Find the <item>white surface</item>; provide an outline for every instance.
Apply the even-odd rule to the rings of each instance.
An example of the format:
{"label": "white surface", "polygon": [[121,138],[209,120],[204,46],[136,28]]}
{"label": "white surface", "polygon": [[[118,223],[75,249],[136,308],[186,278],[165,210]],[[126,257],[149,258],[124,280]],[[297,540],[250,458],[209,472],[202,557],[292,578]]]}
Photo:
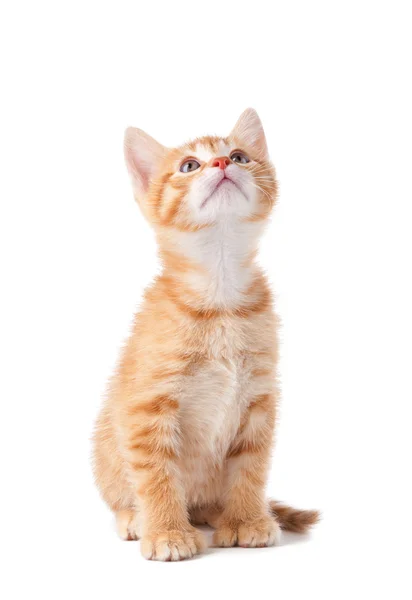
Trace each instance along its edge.
{"label": "white surface", "polygon": [[[406,572],[410,555],[411,300],[411,41],[408,2],[256,2],[251,3],[123,2],[19,2],[2,9],[0,44],[2,61],[0,240],[2,261],[1,330],[1,491],[2,598],[81,598],[208,597],[343,598],[387,597],[410,598],[410,581]],[[324,520],[307,540],[286,535],[282,547],[264,550],[210,550],[206,556],[190,562],[163,565],[143,561],[136,543],[120,543],[114,533],[112,520],[94,488],[89,463],[89,437],[104,387],[143,289],[156,269],[154,240],[133,202],[122,154],[122,135],[127,124],[141,127],[167,145],[204,133],[227,133],[245,107],[254,106],[262,118],[280,182],[280,200],[260,256],[275,285],[278,311],[283,319],[281,369],[283,398],[269,494],[296,506],[321,508]]]}

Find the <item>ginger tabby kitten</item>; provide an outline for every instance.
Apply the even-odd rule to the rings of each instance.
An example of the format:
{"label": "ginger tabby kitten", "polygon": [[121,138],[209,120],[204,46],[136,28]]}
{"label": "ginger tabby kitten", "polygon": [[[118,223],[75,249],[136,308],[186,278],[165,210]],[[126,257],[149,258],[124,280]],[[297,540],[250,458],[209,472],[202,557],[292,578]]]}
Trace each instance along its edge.
{"label": "ginger tabby kitten", "polygon": [[125,138],[125,156],[137,202],[156,233],[163,271],[149,287],[109,387],[109,392],[96,425],[94,440],[94,466],[96,481],[103,497],[115,513],[120,536],[125,539],[141,539],[141,552],[146,559],[166,561],[190,558],[206,547],[203,534],[192,525],[208,523],[214,528],[214,545],[221,546],[265,547],[279,543],[281,529],[303,532],[318,520],[318,512],[295,510],[265,498],[265,487],[273,439],[278,391],[276,381],[277,346],[276,335],[277,322],[266,278],[255,261],[258,242],[276,200],[277,187],[274,170],[270,162],[263,127],[255,110],[245,110],[228,138],[203,137],[175,149],[166,148],[139,129],[128,128]]}

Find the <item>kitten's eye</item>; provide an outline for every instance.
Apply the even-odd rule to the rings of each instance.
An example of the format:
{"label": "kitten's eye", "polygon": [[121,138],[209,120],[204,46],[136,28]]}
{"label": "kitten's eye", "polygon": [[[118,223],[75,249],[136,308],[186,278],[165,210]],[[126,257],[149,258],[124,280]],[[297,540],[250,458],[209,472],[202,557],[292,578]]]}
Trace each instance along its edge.
{"label": "kitten's eye", "polygon": [[250,160],[244,153],[238,151],[231,153],[230,159],[235,163],[245,164],[251,161]]}
{"label": "kitten's eye", "polygon": [[193,159],[189,159],[182,164],[180,168],[180,171],[184,173],[188,173],[196,170],[201,167],[200,166],[199,162]]}

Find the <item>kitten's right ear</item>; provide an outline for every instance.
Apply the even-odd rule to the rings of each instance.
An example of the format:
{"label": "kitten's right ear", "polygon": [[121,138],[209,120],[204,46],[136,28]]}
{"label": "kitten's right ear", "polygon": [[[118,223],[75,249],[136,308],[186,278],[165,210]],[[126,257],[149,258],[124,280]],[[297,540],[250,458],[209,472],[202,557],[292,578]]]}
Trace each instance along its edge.
{"label": "kitten's right ear", "polygon": [[268,150],[265,135],[261,121],[256,111],[251,108],[247,108],[242,114],[238,120],[231,134],[232,137],[249,147],[254,147],[261,159],[268,160]]}
{"label": "kitten's right ear", "polygon": [[133,188],[137,199],[140,200],[148,191],[150,181],[160,161],[166,152],[166,148],[140,129],[130,127],[125,130],[124,147],[124,151],[127,168],[132,179]]}

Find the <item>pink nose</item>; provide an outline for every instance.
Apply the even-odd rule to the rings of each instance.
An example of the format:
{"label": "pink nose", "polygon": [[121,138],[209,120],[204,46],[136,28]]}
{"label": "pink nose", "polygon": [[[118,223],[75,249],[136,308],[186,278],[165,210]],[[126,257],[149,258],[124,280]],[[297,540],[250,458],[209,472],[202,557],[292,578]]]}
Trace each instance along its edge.
{"label": "pink nose", "polygon": [[219,157],[215,159],[214,160],[212,164],[213,167],[217,167],[223,170],[230,164],[230,161],[228,157]]}

